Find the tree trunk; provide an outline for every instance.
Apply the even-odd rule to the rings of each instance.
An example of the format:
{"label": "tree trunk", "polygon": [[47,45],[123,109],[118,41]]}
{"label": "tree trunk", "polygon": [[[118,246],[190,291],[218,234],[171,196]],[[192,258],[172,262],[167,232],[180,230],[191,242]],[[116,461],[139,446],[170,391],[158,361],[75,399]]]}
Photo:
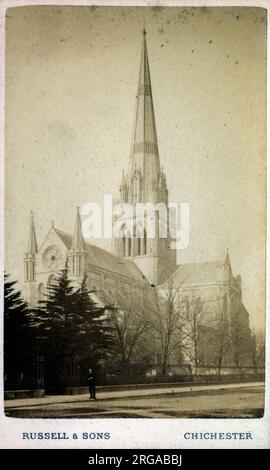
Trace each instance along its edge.
{"label": "tree trunk", "polygon": [[163,360],[162,367],[162,371],[161,371],[163,376],[167,375],[166,374],[167,368],[167,357]]}

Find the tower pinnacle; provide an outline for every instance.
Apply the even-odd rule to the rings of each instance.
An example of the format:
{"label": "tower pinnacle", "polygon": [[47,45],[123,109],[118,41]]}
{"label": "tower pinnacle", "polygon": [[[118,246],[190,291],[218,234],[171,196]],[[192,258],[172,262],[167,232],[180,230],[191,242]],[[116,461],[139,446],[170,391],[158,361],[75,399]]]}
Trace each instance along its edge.
{"label": "tower pinnacle", "polygon": [[24,259],[24,279],[27,284],[26,293],[26,299],[29,305],[34,304],[36,296],[35,291],[35,286],[34,286],[36,278],[36,254],[38,251],[34,222],[33,214],[34,213],[30,212],[30,227],[28,244]]}
{"label": "tower pinnacle", "polygon": [[69,252],[69,271],[70,275],[76,279],[81,279],[85,275],[86,271],[86,263],[87,253],[85,249],[85,245],[83,236],[82,231],[81,221],[79,207],[77,207],[77,210],[75,222],[74,233],[72,241],[71,248]]}
{"label": "tower pinnacle", "polygon": [[30,215],[30,227],[28,244],[27,249],[27,253],[35,255],[36,254],[38,250],[36,237],[35,230],[33,213],[31,210]]}
{"label": "tower pinnacle", "polygon": [[76,219],[75,222],[74,233],[72,241],[72,250],[75,250],[82,251],[85,249],[83,236],[82,231],[80,214],[79,207],[77,207]]}

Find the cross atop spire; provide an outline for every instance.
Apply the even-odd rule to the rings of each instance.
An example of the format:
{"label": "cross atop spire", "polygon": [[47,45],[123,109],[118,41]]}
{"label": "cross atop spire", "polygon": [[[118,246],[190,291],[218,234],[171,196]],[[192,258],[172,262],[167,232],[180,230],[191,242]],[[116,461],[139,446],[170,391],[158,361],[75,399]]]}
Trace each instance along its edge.
{"label": "cross atop spire", "polygon": [[74,233],[72,241],[72,250],[81,251],[83,251],[85,248],[83,236],[82,231],[80,214],[79,207],[77,207],[76,219],[75,222]]}
{"label": "cross atop spire", "polygon": [[35,230],[33,213],[31,210],[30,215],[30,224],[29,239],[27,249],[27,253],[35,255],[36,254],[38,250],[36,237]]}

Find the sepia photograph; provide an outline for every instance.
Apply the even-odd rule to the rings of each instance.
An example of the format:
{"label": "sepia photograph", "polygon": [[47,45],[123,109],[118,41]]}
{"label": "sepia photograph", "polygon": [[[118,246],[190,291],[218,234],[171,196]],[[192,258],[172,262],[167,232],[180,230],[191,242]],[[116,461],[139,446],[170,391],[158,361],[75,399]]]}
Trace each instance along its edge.
{"label": "sepia photograph", "polygon": [[[267,9],[249,6],[168,6],[38,5],[10,6],[5,11],[4,211],[3,392],[5,418],[11,423],[16,418],[33,419],[70,419],[95,420],[107,418],[177,420],[193,418],[230,420],[263,418],[265,409],[266,233],[266,101]],[[25,429],[23,440],[47,439]],[[193,440],[192,433],[186,432],[185,440]],[[109,439],[105,430],[99,440]],[[243,439],[253,439],[248,431]]]}

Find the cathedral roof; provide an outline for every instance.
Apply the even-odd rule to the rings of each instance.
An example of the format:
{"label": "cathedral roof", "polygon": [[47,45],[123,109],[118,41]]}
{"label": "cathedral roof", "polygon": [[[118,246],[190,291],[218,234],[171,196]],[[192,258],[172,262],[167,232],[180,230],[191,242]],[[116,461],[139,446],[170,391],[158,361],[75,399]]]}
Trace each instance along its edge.
{"label": "cathedral roof", "polygon": [[198,263],[191,263],[179,265],[172,275],[171,278],[174,284],[184,285],[194,285],[206,283],[216,282],[217,278],[217,269],[223,269],[225,263],[221,262],[215,261],[214,262]]}
{"label": "cathedral roof", "polygon": [[[84,247],[87,252],[88,256],[88,262],[93,265],[108,271],[110,271],[128,278],[132,281],[136,281],[142,283],[149,284],[145,278],[142,273],[136,265],[131,261],[125,258],[114,255],[108,251],[94,245],[84,242]],[[72,241],[73,237],[69,234],[58,229],[54,228],[55,231],[66,246],[69,251],[72,246]]]}

